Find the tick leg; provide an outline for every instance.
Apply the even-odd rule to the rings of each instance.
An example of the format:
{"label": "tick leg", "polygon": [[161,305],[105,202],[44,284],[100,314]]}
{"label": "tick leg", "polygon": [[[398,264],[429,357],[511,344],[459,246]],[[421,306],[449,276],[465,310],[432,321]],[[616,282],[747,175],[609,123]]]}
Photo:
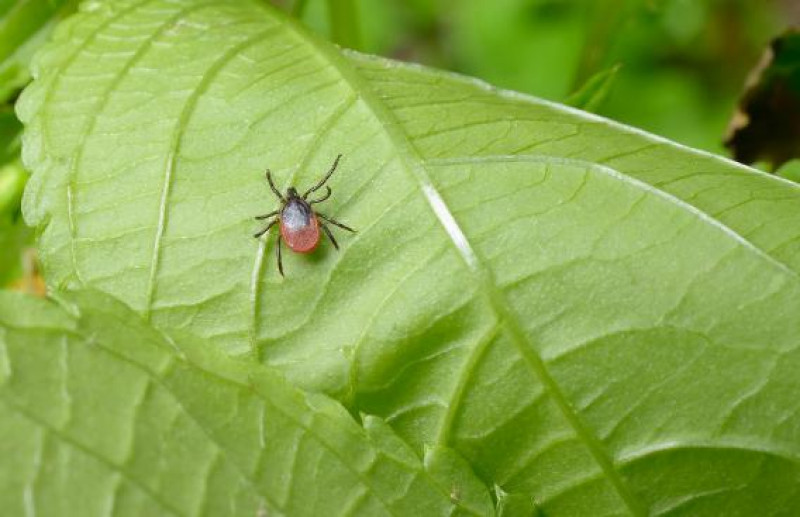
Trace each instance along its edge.
{"label": "tick leg", "polygon": [[284,197],[276,187],[271,176],[271,172],[268,168],[266,171],[266,178],[273,193],[284,203],[286,203],[286,199]]}
{"label": "tick leg", "polygon": [[339,248],[338,244],[335,239],[333,235],[328,227],[325,223],[321,223],[321,226],[323,230],[330,240],[334,247],[334,248],[338,250]]}
{"label": "tick leg", "polygon": [[337,221],[318,212],[316,212],[316,215],[326,221],[345,230],[355,233],[357,231]]}
{"label": "tick leg", "polygon": [[255,219],[259,220],[266,219],[272,217],[276,215],[280,212],[279,210],[275,210],[275,211],[268,213],[268,214],[256,216]]}
{"label": "tick leg", "polygon": [[315,204],[320,203],[328,199],[330,196],[332,192],[331,188],[328,186],[326,186],[326,193],[320,198],[315,200],[309,201],[309,204]]}
{"label": "tick leg", "polygon": [[328,180],[334,172],[342,156],[340,153],[335,160],[331,168],[328,172],[316,185],[311,188],[303,195],[303,199],[306,199],[308,195],[314,192],[323,186]]}
{"label": "tick leg", "polygon": [[254,234],[254,237],[258,238],[260,237],[272,228],[278,221],[277,217],[276,219],[272,221],[264,228],[258,232]]}
{"label": "tick leg", "polygon": [[279,235],[277,239],[276,250],[277,261],[278,267],[279,272],[282,277],[286,277],[284,275],[282,263],[281,248],[282,237]]}

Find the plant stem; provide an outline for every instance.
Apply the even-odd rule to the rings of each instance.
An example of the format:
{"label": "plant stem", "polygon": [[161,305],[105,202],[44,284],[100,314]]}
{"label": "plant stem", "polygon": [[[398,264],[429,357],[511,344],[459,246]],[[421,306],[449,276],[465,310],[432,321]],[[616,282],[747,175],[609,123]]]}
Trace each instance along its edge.
{"label": "plant stem", "polygon": [[356,0],[328,0],[328,7],[331,32],[331,37],[334,43],[344,47],[358,50],[360,47],[360,39],[359,20],[356,5]]}

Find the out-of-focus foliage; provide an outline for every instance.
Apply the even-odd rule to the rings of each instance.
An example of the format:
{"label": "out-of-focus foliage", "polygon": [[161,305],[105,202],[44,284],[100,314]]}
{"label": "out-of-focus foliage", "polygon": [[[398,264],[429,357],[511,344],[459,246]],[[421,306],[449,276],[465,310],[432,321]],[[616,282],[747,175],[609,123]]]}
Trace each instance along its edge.
{"label": "out-of-focus foliage", "polygon": [[588,111],[596,112],[609,95],[621,65],[615,65],[609,69],[600,72],[591,77],[580,89],[568,97],[565,101],[566,104]]}
{"label": "out-of-focus foliage", "polygon": [[22,260],[21,262],[22,250],[29,240],[31,232],[22,224],[19,208],[21,193],[28,175],[16,162],[0,166],[0,288],[12,280],[18,277],[21,272]]}
{"label": "out-of-focus foliage", "polygon": [[78,0],[2,0],[0,4],[0,100],[5,102],[30,80],[28,64],[32,55],[47,37],[55,24],[65,16],[75,10]]}
{"label": "out-of-focus foliage", "polygon": [[747,91],[742,100],[741,107],[733,121],[734,130],[727,144],[738,161],[749,164],[759,161],[767,162],[774,170],[793,158],[800,158],[800,31],[793,30],[774,40],[752,77]]}
{"label": "out-of-focus foliage", "polygon": [[[593,76],[616,65],[622,66],[606,99],[596,108],[600,114],[656,133],[689,145],[724,154],[722,141],[745,80],[769,41],[797,18],[795,2],[784,0],[619,0],[586,2],[561,0],[357,0],[363,51],[406,59],[478,76],[496,85],[525,92],[563,103]],[[328,35],[328,1],[307,0],[303,22]]]}
{"label": "out-of-focus foliage", "polygon": [[0,288],[5,287],[10,282],[19,277],[22,272],[22,252],[24,248],[31,240],[32,232],[23,224],[20,212],[20,203],[24,187],[28,176],[19,162],[19,133],[21,129],[21,125],[9,107],[0,109]]}
{"label": "out-of-focus foliage", "polygon": [[[13,161],[16,161],[20,153],[20,133],[22,129],[21,123],[19,122],[10,106],[4,106],[0,108],[0,164],[6,164]],[[3,194],[0,194],[1,199]]]}
{"label": "out-of-focus foliage", "polygon": [[[31,285],[41,284],[40,280],[28,273],[23,281],[19,281],[26,264],[33,266],[32,254],[24,251],[32,243],[33,233],[23,222],[20,211],[21,196],[28,176],[20,162],[20,139],[21,125],[14,115],[13,107],[16,95],[31,79],[29,65],[32,55],[44,43],[57,22],[75,10],[79,0],[0,0],[0,288],[19,282]],[[39,291],[39,287],[27,288],[23,290]]]}

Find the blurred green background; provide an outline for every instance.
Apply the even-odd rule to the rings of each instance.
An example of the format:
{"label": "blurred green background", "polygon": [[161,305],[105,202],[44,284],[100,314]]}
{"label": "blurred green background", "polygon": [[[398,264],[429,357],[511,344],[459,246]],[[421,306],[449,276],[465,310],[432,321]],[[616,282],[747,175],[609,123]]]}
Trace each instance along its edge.
{"label": "blurred green background", "polygon": [[[302,16],[305,22],[326,37],[331,37],[329,9],[352,8],[357,15],[357,50],[417,62],[476,76],[493,84],[563,103],[593,76],[619,66],[605,97],[593,111],[624,123],[636,126],[688,145],[727,155],[722,143],[746,79],[773,37],[800,21],[800,0],[351,0],[306,0]],[[289,8],[290,0],[273,2]]]}

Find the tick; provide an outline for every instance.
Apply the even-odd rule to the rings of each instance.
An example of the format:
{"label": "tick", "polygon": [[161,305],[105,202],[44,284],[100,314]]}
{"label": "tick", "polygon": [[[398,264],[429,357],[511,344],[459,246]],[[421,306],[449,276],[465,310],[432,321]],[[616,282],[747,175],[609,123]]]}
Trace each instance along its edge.
{"label": "tick", "polygon": [[[301,196],[293,186],[289,187],[284,195],[277,189],[272,178],[270,170],[266,170],[266,178],[272,191],[280,199],[281,207],[277,210],[254,218],[258,220],[273,218],[266,227],[253,235],[258,239],[278,223],[280,231],[277,239],[276,250],[278,269],[281,275],[284,276],[281,253],[281,241],[285,241],[288,247],[295,252],[305,254],[313,252],[318,246],[320,239],[320,226],[330,240],[334,247],[338,250],[338,244],[326,222],[351,232],[355,230],[313,209],[312,205],[320,203],[328,199],[332,192],[330,186],[324,186],[336,169],[342,156],[340,153],[335,160],[331,168],[323,178]],[[318,199],[308,200],[309,196],[323,187],[327,190]]]}

